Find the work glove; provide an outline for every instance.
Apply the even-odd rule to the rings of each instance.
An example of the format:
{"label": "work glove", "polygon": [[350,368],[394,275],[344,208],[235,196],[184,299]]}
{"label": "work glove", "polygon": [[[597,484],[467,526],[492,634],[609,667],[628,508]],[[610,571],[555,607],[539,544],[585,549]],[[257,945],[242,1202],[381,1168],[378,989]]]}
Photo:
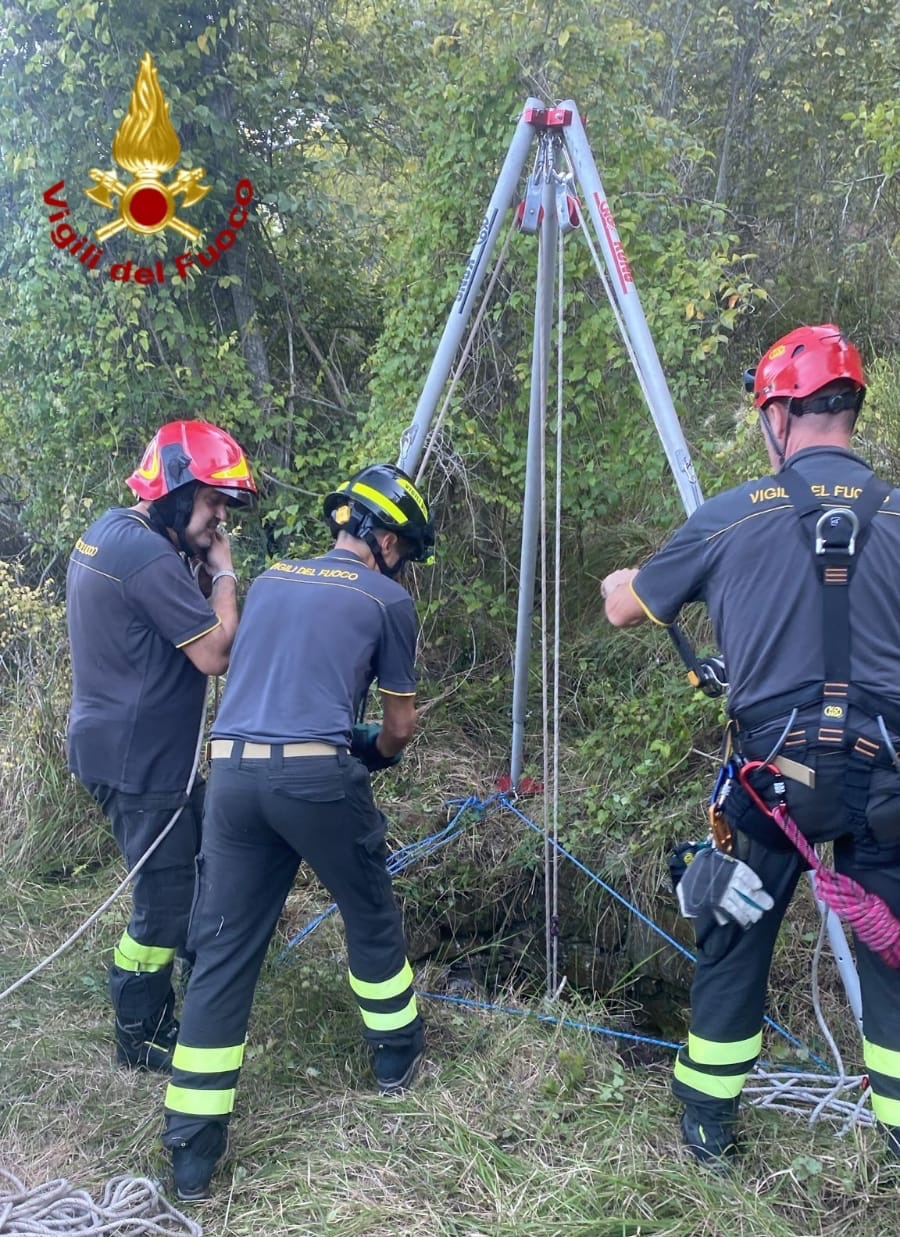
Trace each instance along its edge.
{"label": "work glove", "polygon": [[383,755],[377,747],[376,740],[381,731],[381,725],[375,722],[354,724],[351,740],[350,754],[361,761],[370,772],[376,772],[399,764],[402,758],[402,751],[390,757]]}
{"label": "work glove", "polygon": [[761,880],[748,865],[707,845],[696,853],[677,886],[677,895],[681,914],[688,918],[695,918],[703,912],[711,909],[717,922],[723,926],[733,921],[745,929],[760,919],[762,915],[774,905],[772,897],[763,889]]}

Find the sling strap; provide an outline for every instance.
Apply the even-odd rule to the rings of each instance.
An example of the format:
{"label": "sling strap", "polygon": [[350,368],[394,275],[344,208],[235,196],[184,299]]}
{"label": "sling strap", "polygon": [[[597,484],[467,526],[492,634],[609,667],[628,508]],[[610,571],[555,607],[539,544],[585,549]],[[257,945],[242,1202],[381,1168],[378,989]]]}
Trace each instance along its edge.
{"label": "sling strap", "polygon": [[[821,590],[824,675],[820,721],[816,741],[821,744],[845,746],[850,674],[851,634],[849,612],[849,587],[858,558],[867,538],[873,518],[891,491],[890,486],[874,475],[867,482],[853,507],[845,506],[827,507],[795,470],[787,466],[778,476],[790,499],[804,535],[811,543],[814,564]],[[810,518],[817,515],[814,526]]]}
{"label": "sling strap", "polygon": [[[805,537],[809,538],[822,599],[822,628],[824,668],[819,725],[812,738],[816,744],[844,748],[848,753],[843,795],[848,829],[862,846],[867,838],[866,813],[870,781],[876,760],[887,761],[880,744],[860,735],[847,735],[849,704],[860,704],[860,697],[850,682],[851,632],[849,608],[849,586],[861,551],[867,539],[872,520],[892,489],[874,474],[867,482],[854,505],[827,507],[796,471],[788,467],[780,475]],[[865,712],[881,719],[885,711],[876,699],[870,699]]]}

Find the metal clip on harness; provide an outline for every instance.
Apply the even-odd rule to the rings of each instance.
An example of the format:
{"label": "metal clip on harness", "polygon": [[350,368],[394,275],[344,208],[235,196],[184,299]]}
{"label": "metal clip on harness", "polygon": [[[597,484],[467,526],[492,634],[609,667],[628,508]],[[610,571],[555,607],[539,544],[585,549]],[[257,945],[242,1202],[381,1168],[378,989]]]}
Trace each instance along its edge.
{"label": "metal clip on harness", "polygon": [[[839,507],[824,511],[817,521],[815,529],[815,555],[837,554],[851,556],[855,555],[857,538],[860,526],[858,517],[852,509],[845,507]],[[848,536],[834,536],[840,530],[843,534],[845,521],[849,525]]]}

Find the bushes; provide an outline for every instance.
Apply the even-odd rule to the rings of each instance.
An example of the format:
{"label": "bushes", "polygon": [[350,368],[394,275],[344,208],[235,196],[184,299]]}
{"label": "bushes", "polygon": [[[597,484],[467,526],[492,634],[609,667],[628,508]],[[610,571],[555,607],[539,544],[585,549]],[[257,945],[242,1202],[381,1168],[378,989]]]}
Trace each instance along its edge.
{"label": "bushes", "polygon": [[13,563],[0,562],[0,688],[3,697],[0,712],[0,860],[5,870],[22,873],[72,866],[96,859],[106,834],[95,807],[66,771],[65,733],[71,683],[64,612],[52,579],[35,586],[23,583]]}

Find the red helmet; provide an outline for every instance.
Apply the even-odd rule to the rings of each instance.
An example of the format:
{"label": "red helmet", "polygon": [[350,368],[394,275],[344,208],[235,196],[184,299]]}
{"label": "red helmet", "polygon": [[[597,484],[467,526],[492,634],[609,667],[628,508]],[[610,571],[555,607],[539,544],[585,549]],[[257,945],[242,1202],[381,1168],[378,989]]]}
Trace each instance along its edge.
{"label": "red helmet", "polygon": [[791,331],[769,348],[754,371],[746,371],[745,380],[746,389],[752,392],[756,406],[761,409],[772,399],[803,399],[836,380],[848,380],[854,383],[858,392],[865,392],[865,382],[859,352],[834,323],[811,327],[804,326]]}
{"label": "red helmet", "polygon": [[216,426],[205,422],[181,420],[168,423],[160,428],[149,444],[138,467],[125,483],[141,499],[152,502],[160,499],[186,484],[197,482],[217,489],[227,496],[231,504],[237,506],[252,506],[256,490],[246,457],[238,444],[228,433]]}

